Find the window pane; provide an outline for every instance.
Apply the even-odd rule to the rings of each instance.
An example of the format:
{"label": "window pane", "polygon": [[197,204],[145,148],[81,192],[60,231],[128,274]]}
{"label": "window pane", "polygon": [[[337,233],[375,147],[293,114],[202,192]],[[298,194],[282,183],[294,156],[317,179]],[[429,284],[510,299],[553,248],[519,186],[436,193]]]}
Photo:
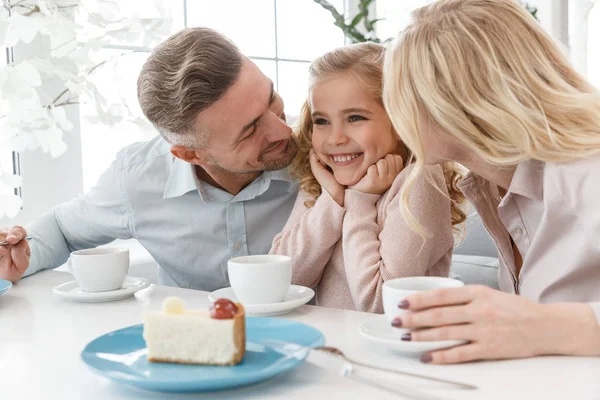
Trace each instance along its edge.
{"label": "window pane", "polygon": [[260,69],[266,76],[272,80],[275,86],[277,91],[277,81],[276,62],[271,60],[251,59]]}
{"label": "window pane", "polygon": [[[283,0],[277,0],[277,20],[278,58],[297,59],[311,61],[325,52],[337,47],[344,45],[344,36],[342,31],[333,24],[334,20],[330,13],[319,5],[310,0],[297,1]],[[344,11],[344,0],[333,0],[329,2],[342,14]]]}
{"label": "window pane", "polygon": [[279,64],[279,93],[282,97],[284,101],[286,114],[296,117],[299,113],[302,105],[307,98],[308,90],[308,75],[309,62],[287,62],[281,61]]}
{"label": "window pane", "polygon": [[600,2],[596,2],[589,14],[588,21],[587,67],[588,79],[598,88],[600,88],[600,47],[597,40],[600,36]]}
{"label": "window pane", "polygon": [[415,9],[431,3],[431,0],[376,0],[376,12],[377,18],[384,18],[384,19],[376,23],[377,35],[382,41],[394,37],[410,23],[410,13]]}
{"label": "window pane", "polygon": [[[113,161],[118,151],[125,146],[137,141],[145,140],[157,134],[153,128],[141,129],[131,122],[125,121],[112,126],[100,123],[91,123],[88,118],[97,116],[95,100],[81,105],[80,111],[84,190],[86,191],[96,183],[99,177]],[[139,72],[149,53],[130,53],[126,55],[119,56],[123,52],[115,50],[103,50],[101,53],[104,58],[117,57],[95,70],[92,77],[101,96],[105,98],[109,104],[124,102],[134,116],[143,116],[137,100],[137,92],[136,85]]]}
{"label": "window pane", "polygon": [[187,0],[187,16],[188,26],[205,26],[220,31],[228,37],[240,48],[241,52],[248,56],[265,57],[275,57],[275,47],[274,4],[273,0],[221,0],[217,1],[211,0]]}

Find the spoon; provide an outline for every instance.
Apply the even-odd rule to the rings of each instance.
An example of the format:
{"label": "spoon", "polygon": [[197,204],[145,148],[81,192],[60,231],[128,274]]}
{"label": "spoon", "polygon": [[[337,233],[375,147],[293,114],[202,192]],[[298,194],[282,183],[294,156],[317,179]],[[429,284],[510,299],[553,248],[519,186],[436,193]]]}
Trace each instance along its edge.
{"label": "spoon", "polygon": [[441,383],[454,385],[460,387],[464,389],[477,389],[477,386],[460,382],[443,379],[399,370],[367,364],[349,358],[340,350],[334,347],[328,346],[321,347],[316,347],[315,350],[319,350],[327,352],[341,357],[352,364],[388,372],[396,373],[417,378],[429,380],[434,381]]}

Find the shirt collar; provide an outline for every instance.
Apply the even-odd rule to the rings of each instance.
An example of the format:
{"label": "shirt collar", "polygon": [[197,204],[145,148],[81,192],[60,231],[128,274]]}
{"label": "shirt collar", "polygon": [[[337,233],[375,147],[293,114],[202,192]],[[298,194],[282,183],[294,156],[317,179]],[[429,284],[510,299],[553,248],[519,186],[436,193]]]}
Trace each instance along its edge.
{"label": "shirt collar", "polygon": [[191,191],[196,191],[201,189],[198,184],[193,165],[182,160],[174,156],[172,167],[165,188],[163,195],[164,199],[179,197]]}
{"label": "shirt collar", "polygon": [[[191,191],[199,191],[201,198],[208,200],[209,197],[203,184],[196,176],[194,165],[186,162],[174,156],[173,164],[167,181],[163,195],[164,199],[179,197]],[[272,181],[281,181],[287,183],[287,193],[293,191],[296,187],[296,182],[291,176],[287,168],[274,171],[266,171],[237,195],[235,199],[239,201],[249,200],[262,194],[270,187]]]}
{"label": "shirt collar", "polygon": [[524,196],[533,200],[541,200],[543,195],[543,184],[545,163],[538,160],[528,160],[517,165],[509,188],[508,193],[513,193]]}
{"label": "shirt collar", "polygon": [[[533,200],[541,200],[543,195],[543,184],[545,163],[537,160],[529,160],[518,164],[515,171],[505,198],[508,198],[510,193],[524,196]],[[469,198],[475,198],[484,190],[491,191],[490,187],[494,185],[480,176],[472,172],[468,172],[462,180],[457,185],[460,190]]]}
{"label": "shirt collar", "polygon": [[269,181],[274,180],[285,182],[287,183],[287,191],[290,192],[294,190],[296,186],[296,180],[292,177],[287,168],[279,170],[273,171],[267,171],[263,173],[263,175],[268,174],[269,178]]}
{"label": "shirt collar", "polygon": [[271,186],[273,181],[280,181],[286,183],[286,190],[288,193],[296,189],[296,181],[291,176],[287,169],[283,169],[281,170],[263,172],[258,178],[245,188],[232,199],[237,202],[249,200],[259,196],[266,192]]}

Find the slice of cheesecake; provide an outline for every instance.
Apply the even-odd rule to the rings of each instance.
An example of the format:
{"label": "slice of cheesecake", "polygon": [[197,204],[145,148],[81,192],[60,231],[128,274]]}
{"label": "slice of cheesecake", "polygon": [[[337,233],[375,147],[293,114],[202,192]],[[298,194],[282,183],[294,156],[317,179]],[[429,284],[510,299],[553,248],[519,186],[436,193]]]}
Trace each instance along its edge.
{"label": "slice of cheesecake", "polygon": [[183,300],[177,297],[168,297],[163,302],[163,311],[144,313],[144,331],[143,336],[146,342],[148,351],[148,360],[154,362],[160,362],[190,364],[233,365],[238,364],[242,359],[245,353],[245,311],[241,304],[232,302],[226,299],[219,299],[207,310],[186,310]]}

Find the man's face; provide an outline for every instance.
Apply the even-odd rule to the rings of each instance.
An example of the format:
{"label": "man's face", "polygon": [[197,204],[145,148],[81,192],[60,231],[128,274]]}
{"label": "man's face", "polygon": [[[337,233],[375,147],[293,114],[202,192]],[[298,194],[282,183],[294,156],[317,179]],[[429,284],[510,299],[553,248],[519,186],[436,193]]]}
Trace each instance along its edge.
{"label": "man's face", "polygon": [[291,136],[291,128],[286,124],[282,98],[273,90],[273,84],[251,60],[245,58],[238,79],[220,100],[199,114],[196,124],[197,131],[208,133],[206,146],[203,150],[206,167],[216,168],[229,173],[241,174],[282,169],[288,166],[297,152],[297,147]]}

